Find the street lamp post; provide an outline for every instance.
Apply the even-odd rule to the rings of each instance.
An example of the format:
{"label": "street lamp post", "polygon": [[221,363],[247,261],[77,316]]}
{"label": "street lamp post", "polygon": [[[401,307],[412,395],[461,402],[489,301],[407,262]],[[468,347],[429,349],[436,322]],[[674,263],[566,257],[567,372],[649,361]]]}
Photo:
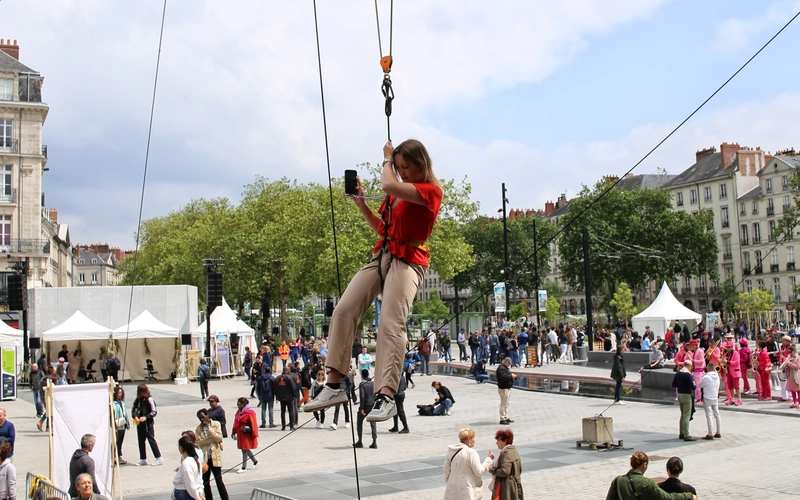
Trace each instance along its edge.
{"label": "street lamp post", "polygon": [[534,216],[533,223],[533,234],[534,256],[534,277],[536,290],[535,291],[536,316],[537,324],[537,331],[541,328],[540,314],[539,293],[538,293],[540,285],[539,278],[538,253],[537,237],[538,233],[537,228],[536,219]]}
{"label": "street lamp post", "polygon": [[503,223],[504,260],[504,272],[506,307],[506,316],[510,322],[511,321],[510,312],[510,300],[509,287],[510,273],[508,249],[508,237],[506,205],[507,203],[505,183],[502,183],[502,201]]}

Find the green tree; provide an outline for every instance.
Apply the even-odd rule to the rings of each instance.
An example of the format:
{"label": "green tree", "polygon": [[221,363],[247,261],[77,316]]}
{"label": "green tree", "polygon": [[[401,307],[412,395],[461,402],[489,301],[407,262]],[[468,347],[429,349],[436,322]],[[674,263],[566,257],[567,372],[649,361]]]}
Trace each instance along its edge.
{"label": "green tree", "polygon": [[703,210],[696,215],[672,209],[670,194],[664,189],[607,189],[612,185],[605,179],[597,183],[593,189],[584,188],[577,199],[570,201],[567,215],[560,222],[565,227],[558,243],[562,276],[568,285],[578,288],[583,286],[583,271],[582,228],[588,228],[590,239],[591,280],[594,288],[606,292],[607,298],[613,296],[617,283],[625,282],[633,289],[638,289],[652,282],[673,281],[678,276],[717,275],[717,244],[712,222],[712,214]]}
{"label": "green tree", "polygon": [[753,318],[757,319],[758,327],[761,328],[763,315],[774,307],[775,303],[775,299],[771,292],[757,288],[749,292],[743,292],[739,293],[737,308],[741,313],[745,314],[747,318]]}
{"label": "green tree", "polygon": [[519,302],[509,307],[509,316],[513,322],[514,321],[522,317],[526,317],[528,311],[525,302]]}
{"label": "green tree", "polygon": [[544,315],[546,320],[551,324],[556,323],[559,319],[561,315],[561,302],[557,299],[548,297],[546,307],[546,311]]}
{"label": "green tree", "polygon": [[731,314],[735,313],[738,297],[733,280],[733,276],[723,281],[720,286],[719,294],[722,304],[722,311]]}
{"label": "green tree", "polygon": [[632,291],[626,283],[622,282],[618,286],[616,291],[613,297],[609,303],[616,311],[616,318],[630,319],[635,313],[637,308],[634,304]]}

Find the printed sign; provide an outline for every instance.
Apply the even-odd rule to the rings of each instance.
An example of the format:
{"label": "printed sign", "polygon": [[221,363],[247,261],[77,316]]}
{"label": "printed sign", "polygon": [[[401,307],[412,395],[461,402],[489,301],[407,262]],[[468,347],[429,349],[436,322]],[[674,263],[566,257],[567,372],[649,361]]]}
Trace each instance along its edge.
{"label": "printed sign", "polygon": [[495,311],[497,313],[502,313],[506,312],[506,305],[505,286],[505,282],[499,282],[494,284]]}
{"label": "printed sign", "polygon": [[548,298],[547,297],[547,291],[545,290],[539,290],[538,293],[538,308],[539,312],[546,312],[546,306]]}

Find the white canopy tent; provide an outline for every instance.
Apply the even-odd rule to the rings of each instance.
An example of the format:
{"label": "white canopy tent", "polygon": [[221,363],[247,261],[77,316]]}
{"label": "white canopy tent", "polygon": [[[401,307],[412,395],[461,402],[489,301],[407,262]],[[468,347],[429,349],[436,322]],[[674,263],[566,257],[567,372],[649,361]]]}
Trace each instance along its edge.
{"label": "white canopy tent", "polygon": [[80,340],[107,340],[112,330],[93,321],[78,310],[62,323],[42,333],[43,342],[73,341]]}
{"label": "white canopy tent", "polygon": [[701,314],[695,312],[687,308],[676,299],[672,293],[666,282],[664,282],[658,295],[651,305],[639,314],[632,318],[632,325],[634,330],[640,333],[644,332],[646,326],[650,326],[651,330],[657,335],[664,337],[671,321],[678,320],[692,320],[698,323],[702,318]]}
{"label": "white canopy tent", "polygon": [[20,347],[22,346],[23,332],[10,326],[6,323],[0,320],[0,345]]}
{"label": "white canopy tent", "polygon": [[147,374],[146,367],[146,360],[151,359],[155,369],[158,373],[157,378],[166,378],[175,367],[175,354],[179,347],[179,329],[165,324],[153,316],[147,309],[129,323],[113,330],[113,334],[120,347],[120,351],[117,355],[122,363],[123,378],[144,379]]}
{"label": "white canopy tent", "polygon": [[[66,320],[41,334],[42,341],[45,345],[51,364],[57,362],[57,355],[61,350],[61,345],[66,345],[69,356],[66,360],[69,364],[67,375],[67,379],[77,379],[78,370],[82,362],[85,368],[89,369],[92,362],[91,369],[97,371],[96,375],[99,379],[101,373],[100,348],[107,348],[112,330],[93,321],[78,309]],[[80,343],[80,351],[77,349]]]}
{"label": "white canopy tent", "polygon": [[[216,336],[219,334],[226,334],[229,342],[233,340],[231,335],[236,335],[238,339],[238,362],[237,367],[241,365],[245,347],[250,347],[251,351],[256,351],[255,338],[255,331],[241,320],[237,318],[236,314],[230,307],[223,297],[223,304],[215,308],[211,315],[211,351],[216,353]],[[205,341],[207,330],[207,323],[203,322],[192,332],[195,348],[201,351],[205,350]],[[190,367],[190,375],[195,375]]]}

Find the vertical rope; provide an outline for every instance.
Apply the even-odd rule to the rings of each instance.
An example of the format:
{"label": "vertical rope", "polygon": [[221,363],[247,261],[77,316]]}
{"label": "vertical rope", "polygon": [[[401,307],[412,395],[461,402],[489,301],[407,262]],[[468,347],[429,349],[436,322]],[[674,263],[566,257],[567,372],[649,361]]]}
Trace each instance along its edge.
{"label": "vertical rope", "polygon": [[[313,1],[316,42],[322,113],[327,169],[330,200],[331,216],[335,256],[338,294],[341,298],[342,292],[336,227],[330,160],[324,93],[323,76],[321,62],[321,57],[316,0]],[[355,470],[355,477],[357,493],[357,498],[360,500],[360,484],[356,449],[353,445],[353,455]],[[351,423],[351,436],[352,444],[355,445],[355,415],[352,410],[352,405],[348,396],[348,404],[350,405]],[[345,382],[348,392],[350,393],[349,384]],[[346,376],[344,380],[349,380]]]}

